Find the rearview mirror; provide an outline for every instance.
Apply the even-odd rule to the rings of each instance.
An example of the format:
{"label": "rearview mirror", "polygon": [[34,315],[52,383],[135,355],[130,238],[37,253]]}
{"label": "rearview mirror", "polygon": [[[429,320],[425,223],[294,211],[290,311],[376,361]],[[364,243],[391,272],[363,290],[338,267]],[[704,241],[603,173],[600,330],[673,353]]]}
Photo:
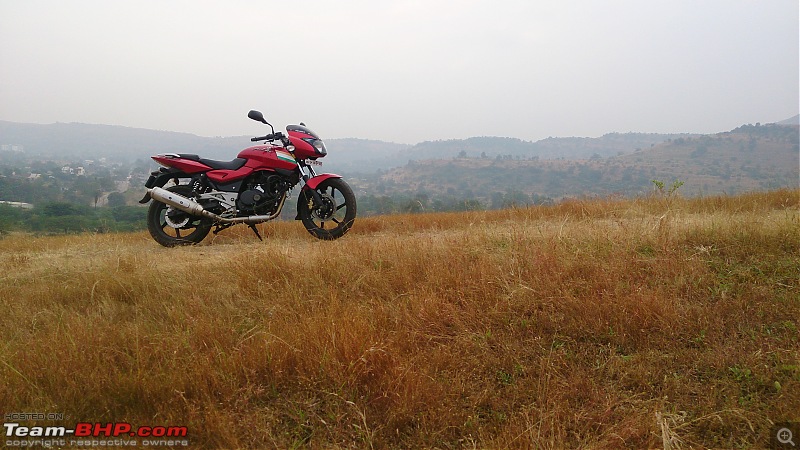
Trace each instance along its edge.
{"label": "rearview mirror", "polygon": [[248,112],[248,117],[253,120],[261,122],[265,124],[269,123],[264,119],[263,115],[260,111],[252,110]]}

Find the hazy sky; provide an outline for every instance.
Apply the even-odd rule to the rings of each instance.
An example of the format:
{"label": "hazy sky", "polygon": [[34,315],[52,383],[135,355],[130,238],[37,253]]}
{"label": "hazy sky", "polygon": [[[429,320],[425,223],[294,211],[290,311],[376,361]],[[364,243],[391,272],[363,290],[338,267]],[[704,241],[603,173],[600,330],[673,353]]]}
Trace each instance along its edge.
{"label": "hazy sky", "polygon": [[408,143],[475,136],[508,136],[527,140],[572,136],[594,137],[609,132],[720,132],[748,123],[780,121],[798,113],[800,100],[798,0],[464,0],[338,1],[207,0],[0,0],[0,120],[41,123],[86,122],[187,132],[204,136],[256,135],[265,130],[245,116],[250,109],[260,109],[277,128],[302,121],[325,138],[358,137]]}

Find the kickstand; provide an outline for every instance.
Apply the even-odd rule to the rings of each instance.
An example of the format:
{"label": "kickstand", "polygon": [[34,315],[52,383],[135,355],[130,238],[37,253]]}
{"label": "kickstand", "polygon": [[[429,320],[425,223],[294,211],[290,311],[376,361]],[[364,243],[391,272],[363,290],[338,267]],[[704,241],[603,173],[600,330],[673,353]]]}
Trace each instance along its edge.
{"label": "kickstand", "polygon": [[262,237],[256,227],[255,224],[249,224],[250,229],[254,230],[253,231],[259,239],[261,241],[263,241]]}

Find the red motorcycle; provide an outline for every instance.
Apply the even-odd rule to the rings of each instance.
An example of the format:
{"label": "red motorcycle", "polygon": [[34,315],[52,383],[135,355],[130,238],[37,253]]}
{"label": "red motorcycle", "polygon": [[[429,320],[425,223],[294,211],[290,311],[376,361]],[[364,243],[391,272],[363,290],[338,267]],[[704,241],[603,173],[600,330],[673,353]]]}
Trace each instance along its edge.
{"label": "red motorcycle", "polygon": [[[322,165],[317,160],[328,154],[322,139],[302,123],[286,127],[287,134],[276,132],[259,111],[249,111],[248,118],[267,124],[272,132],[266,136],[254,137],[251,141],[265,141],[264,145],[257,145],[242,150],[235,159],[228,161],[211,160],[194,154],[163,154],[151,157],[163,168],[152,173],[145,185],[148,189],[140,203],[144,204],[152,199],[147,218],[149,232],[158,243],[167,247],[196,244],[203,240],[213,227],[215,234],[238,223],[246,224],[262,239],[255,225],[279,217],[291,189],[300,183],[301,187],[298,197],[296,220],[301,220],[308,232],[319,239],[332,240],[342,236],[352,227],[356,214],[356,199],[350,187],[338,174],[316,174],[311,165]],[[173,185],[164,188],[171,180]],[[281,145],[272,145],[277,140]]]}

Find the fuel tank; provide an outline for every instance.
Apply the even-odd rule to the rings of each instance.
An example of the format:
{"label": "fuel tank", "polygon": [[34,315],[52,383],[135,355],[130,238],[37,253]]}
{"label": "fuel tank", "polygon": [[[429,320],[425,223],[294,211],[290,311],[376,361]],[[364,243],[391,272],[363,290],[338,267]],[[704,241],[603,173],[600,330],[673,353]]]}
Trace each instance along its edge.
{"label": "fuel tank", "polygon": [[294,170],[299,166],[293,155],[280,146],[262,145],[247,148],[241,151],[237,157],[248,159],[248,163],[244,164],[254,170],[258,170],[270,168],[273,169],[277,168],[288,170]]}

